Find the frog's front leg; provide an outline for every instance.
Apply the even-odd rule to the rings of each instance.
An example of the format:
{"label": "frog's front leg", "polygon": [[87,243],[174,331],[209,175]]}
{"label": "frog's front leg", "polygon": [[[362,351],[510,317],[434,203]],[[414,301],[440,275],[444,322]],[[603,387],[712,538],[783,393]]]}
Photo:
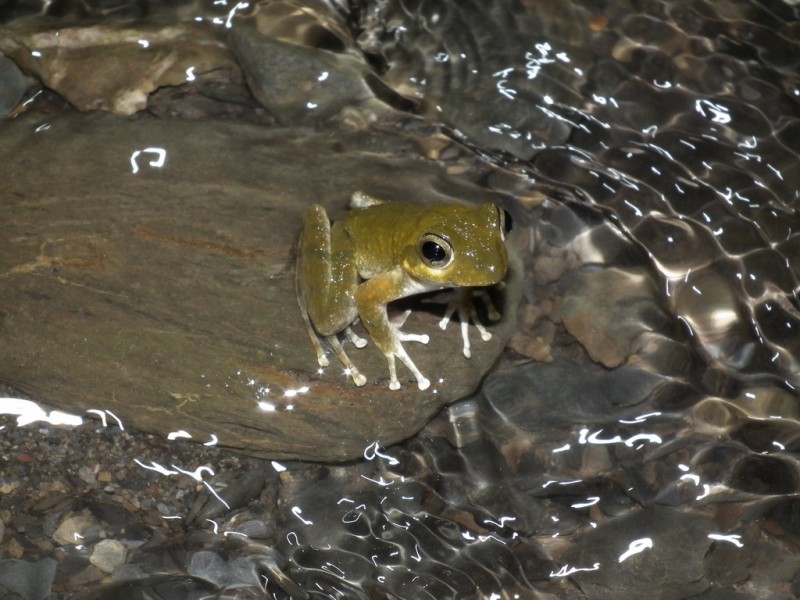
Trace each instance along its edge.
{"label": "frog's front leg", "polygon": [[372,278],[361,283],[356,290],[356,304],[361,321],[378,347],[386,356],[390,377],[390,389],[397,390],[400,386],[396,373],[395,357],[399,358],[415,377],[420,390],[425,390],[430,386],[430,382],[419,370],[408,355],[403,346],[401,341],[415,341],[428,344],[429,338],[425,335],[404,334],[388,320],[387,304],[396,299],[429,290],[425,285],[409,281],[400,268],[392,271]]}
{"label": "frog's front leg", "polygon": [[347,234],[342,227],[336,224],[332,228],[324,207],[315,204],[305,213],[297,266],[297,291],[302,314],[315,349],[320,366],[328,366],[328,361],[317,335],[324,336],[357,385],[363,386],[367,379],[358,371],[344,351],[337,334],[342,331],[360,348],[367,342],[354,335],[349,327],[358,318],[354,295],[358,280],[352,248]]}

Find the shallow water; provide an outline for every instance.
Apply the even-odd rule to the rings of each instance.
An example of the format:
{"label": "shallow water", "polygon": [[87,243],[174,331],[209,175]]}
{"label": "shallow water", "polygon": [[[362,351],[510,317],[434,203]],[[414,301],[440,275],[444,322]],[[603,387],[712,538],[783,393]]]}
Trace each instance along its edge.
{"label": "shallow water", "polygon": [[[446,409],[416,437],[394,448],[366,448],[364,461],[338,466],[276,464],[274,531],[238,545],[208,533],[201,545],[186,543],[171,569],[153,567],[132,549],[127,562],[141,566],[134,583],[169,598],[186,597],[143,575],[182,575],[185,567],[197,580],[181,579],[196,596],[298,598],[788,598],[800,595],[798,427],[800,224],[796,208],[800,191],[800,9],[786,2],[656,2],[574,3],[567,9],[525,2],[452,3],[420,2],[367,3],[344,18],[388,87],[414,102],[403,107],[440,120],[451,135],[503,170],[485,179],[486,187],[512,195],[532,215],[535,244],[526,260],[529,307],[517,338],[477,394]],[[229,532],[256,510],[252,505],[219,519]],[[119,591],[98,588],[78,597],[118,597]],[[12,3],[5,14],[25,12],[28,3]],[[186,4],[176,13],[193,14]]]}

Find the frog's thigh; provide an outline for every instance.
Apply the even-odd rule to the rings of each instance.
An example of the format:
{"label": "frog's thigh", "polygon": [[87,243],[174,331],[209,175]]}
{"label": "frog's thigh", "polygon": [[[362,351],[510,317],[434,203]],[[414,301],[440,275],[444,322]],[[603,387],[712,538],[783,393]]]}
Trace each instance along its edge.
{"label": "frog's thigh", "polygon": [[314,205],[305,214],[301,247],[301,281],[308,314],[316,330],[322,335],[332,335],[342,330],[356,319],[357,315],[354,297],[354,292],[358,279],[352,249],[348,235],[340,224],[331,225],[324,208],[319,205]]}

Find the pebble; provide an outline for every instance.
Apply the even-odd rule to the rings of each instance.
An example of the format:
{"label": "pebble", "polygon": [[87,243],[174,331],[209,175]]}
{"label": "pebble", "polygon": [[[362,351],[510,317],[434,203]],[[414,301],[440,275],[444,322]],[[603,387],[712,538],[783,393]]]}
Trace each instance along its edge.
{"label": "pebble", "polygon": [[79,515],[75,515],[64,520],[53,535],[53,539],[60,545],[75,544],[81,543],[84,532],[96,523],[95,519],[89,516]]}
{"label": "pebble", "polygon": [[86,483],[90,485],[96,485],[97,481],[91,467],[84,465],[79,468],[78,473],[78,477]]}
{"label": "pebble", "polygon": [[127,555],[127,551],[125,547],[120,541],[107,539],[101,541],[95,546],[90,559],[90,563],[105,573],[113,573],[115,569],[126,562]]}

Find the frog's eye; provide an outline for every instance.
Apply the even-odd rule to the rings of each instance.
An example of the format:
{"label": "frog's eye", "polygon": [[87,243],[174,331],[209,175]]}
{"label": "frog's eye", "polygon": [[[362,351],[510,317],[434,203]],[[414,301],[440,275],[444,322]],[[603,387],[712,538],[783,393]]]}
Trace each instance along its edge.
{"label": "frog's eye", "polygon": [[507,211],[498,207],[499,212],[500,222],[501,229],[503,233],[503,239],[510,233],[513,227],[513,219],[510,213]]}
{"label": "frog's eye", "polygon": [[453,250],[451,245],[447,240],[440,236],[432,233],[426,233],[420,239],[418,245],[419,252],[424,262],[429,266],[438,269],[442,269],[448,266],[452,262],[453,256]]}

